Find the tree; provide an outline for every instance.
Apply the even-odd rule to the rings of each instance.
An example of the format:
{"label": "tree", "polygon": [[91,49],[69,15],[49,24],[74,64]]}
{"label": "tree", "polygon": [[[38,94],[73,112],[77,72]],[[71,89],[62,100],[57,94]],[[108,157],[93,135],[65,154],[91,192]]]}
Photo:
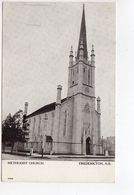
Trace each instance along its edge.
{"label": "tree", "polygon": [[10,142],[11,144],[10,139],[11,141],[11,133],[12,129],[13,119],[10,113],[9,113],[5,120],[3,121],[2,122],[2,144],[5,149],[5,144],[6,142]]}
{"label": "tree", "polygon": [[14,143],[19,141],[22,142],[26,142],[28,139],[28,125],[29,127],[27,120],[26,121],[26,116],[24,115],[22,110],[17,111],[12,117],[10,113],[2,123],[2,142],[4,147],[5,145],[5,143],[8,142],[11,144],[11,153],[13,152],[14,144]]}

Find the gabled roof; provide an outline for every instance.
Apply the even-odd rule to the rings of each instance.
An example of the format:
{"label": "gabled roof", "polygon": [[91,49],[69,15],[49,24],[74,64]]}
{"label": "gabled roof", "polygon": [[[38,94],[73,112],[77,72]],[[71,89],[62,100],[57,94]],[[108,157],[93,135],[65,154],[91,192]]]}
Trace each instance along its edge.
{"label": "gabled roof", "polygon": [[[53,103],[46,105],[37,110],[32,113],[28,115],[27,114],[27,118],[38,115],[44,113],[54,110],[55,110],[55,108],[56,102],[53,102]],[[61,100],[61,103],[65,102],[67,99],[68,98],[65,98]]]}

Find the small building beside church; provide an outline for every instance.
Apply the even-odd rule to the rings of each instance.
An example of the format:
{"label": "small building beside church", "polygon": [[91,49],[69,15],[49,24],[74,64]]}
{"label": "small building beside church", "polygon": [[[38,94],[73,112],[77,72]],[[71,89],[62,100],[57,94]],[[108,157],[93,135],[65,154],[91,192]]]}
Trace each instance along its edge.
{"label": "small building beside church", "polygon": [[104,154],[104,156],[107,150],[108,154],[108,155],[115,156],[115,136],[111,136],[104,138],[102,137],[101,143],[102,147],[102,154]]}
{"label": "small building beside church", "polygon": [[[56,102],[46,105],[32,113],[27,115],[27,119],[30,125],[29,128],[29,141],[25,144],[25,148],[29,151],[31,147],[36,152],[40,152],[43,148],[43,153],[50,154],[66,154],[95,155],[101,153],[101,121],[100,96],[96,100],[95,93],[95,53],[94,46],[92,46],[89,59],[88,53],[87,46],[86,29],[85,14],[84,5],[83,9],[81,25],[77,53],[74,58],[72,46],[69,57],[68,78],[68,86],[67,97],[61,100],[62,86],[58,85],[57,89],[57,93]],[[25,107],[25,114],[27,114],[28,105],[26,102]]]}

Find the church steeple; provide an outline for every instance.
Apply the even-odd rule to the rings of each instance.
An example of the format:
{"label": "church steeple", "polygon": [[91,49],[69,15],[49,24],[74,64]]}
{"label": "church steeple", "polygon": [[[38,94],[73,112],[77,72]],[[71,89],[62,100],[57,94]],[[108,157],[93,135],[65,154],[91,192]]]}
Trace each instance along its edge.
{"label": "church steeple", "polygon": [[85,16],[85,12],[84,3],[83,5],[83,10],[82,17],[81,26],[79,39],[78,48],[77,55],[77,59],[79,59],[80,55],[80,51],[81,41],[83,44],[83,50],[84,50],[83,54],[83,58],[87,60],[88,56],[87,55],[87,46],[86,31],[86,27]]}
{"label": "church steeple", "polygon": [[92,60],[88,60],[87,44],[86,29],[85,15],[84,4],[83,7],[81,24],[79,39],[78,48],[77,52],[75,56],[75,60],[73,57],[73,52],[71,48],[69,59],[69,66],[68,85],[68,97],[78,94],[80,94],[80,93],[94,98],[95,94],[95,60],[94,47],[92,44],[91,59]]}

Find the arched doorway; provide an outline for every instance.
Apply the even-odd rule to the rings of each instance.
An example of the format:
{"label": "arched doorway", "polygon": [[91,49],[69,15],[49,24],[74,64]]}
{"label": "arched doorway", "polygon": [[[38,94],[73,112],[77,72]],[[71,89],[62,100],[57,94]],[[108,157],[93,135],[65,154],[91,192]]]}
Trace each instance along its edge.
{"label": "arched doorway", "polygon": [[86,140],[86,154],[89,155],[91,154],[91,140],[89,136]]}

